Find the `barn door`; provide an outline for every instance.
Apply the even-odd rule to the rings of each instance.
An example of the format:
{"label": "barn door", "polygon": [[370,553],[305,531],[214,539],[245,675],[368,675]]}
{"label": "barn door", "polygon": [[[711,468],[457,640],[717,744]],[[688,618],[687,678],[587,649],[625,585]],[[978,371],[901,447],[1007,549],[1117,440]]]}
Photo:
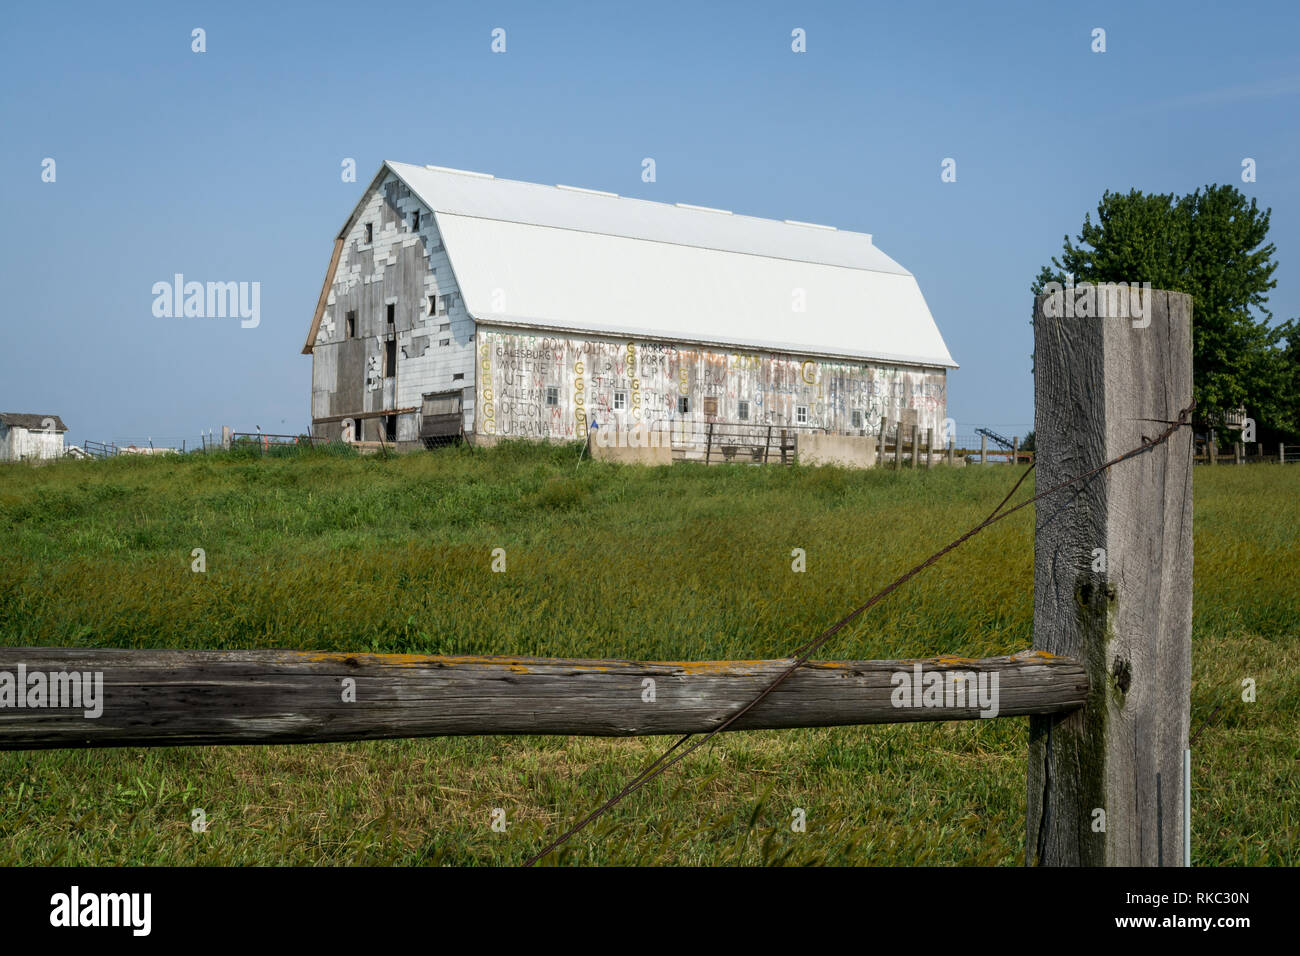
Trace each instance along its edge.
{"label": "barn door", "polygon": [[462,415],[462,391],[424,394],[421,409],[420,436],[427,448],[457,440],[461,437],[463,420]]}

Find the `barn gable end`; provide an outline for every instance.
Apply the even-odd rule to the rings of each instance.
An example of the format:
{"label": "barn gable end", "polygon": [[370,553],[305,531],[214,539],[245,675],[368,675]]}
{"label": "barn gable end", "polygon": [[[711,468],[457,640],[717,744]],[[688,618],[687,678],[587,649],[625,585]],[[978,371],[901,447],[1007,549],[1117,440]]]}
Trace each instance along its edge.
{"label": "barn gable end", "polygon": [[337,438],[351,425],[351,437],[366,440],[416,441],[419,429],[419,413],[423,393],[470,390],[463,410],[472,416],[474,324],[465,309],[432,212],[392,171],[384,170],[378,175],[340,233],[338,258],[329,275],[308,347],[313,357],[312,417],[316,434]]}

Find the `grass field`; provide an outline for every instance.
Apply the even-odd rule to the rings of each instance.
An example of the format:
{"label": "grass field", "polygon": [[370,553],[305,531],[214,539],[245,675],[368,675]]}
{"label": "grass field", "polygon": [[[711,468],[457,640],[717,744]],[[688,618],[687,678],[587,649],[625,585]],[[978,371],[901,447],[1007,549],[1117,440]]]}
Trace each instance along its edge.
{"label": "grass field", "polygon": [[[993,509],[1020,472],[1009,467],[906,472],[692,466],[646,469],[577,461],[575,448],[504,445],[492,450],[359,459],[316,452],[284,459],[224,455],[0,466],[0,644],[127,647],[283,648],[668,659],[781,657]],[[296,746],[0,753],[0,864],[518,864],[633,775],[669,741],[500,736]],[[615,864],[837,863],[1014,865],[1023,861],[1027,717],[1000,720],[725,734],[628,800],[559,854],[559,862]],[[1193,750],[1193,863],[1226,865],[1300,864],[1300,468],[1266,465],[1196,469],[1193,731],[1221,707]],[[824,658],[896,658],[951,653],[982,658],[1032,644],[1032,508],[986,530],[874,609],[825,649]],[[505,548],[508,572],[490,573],[491,550]],[[806,549],[807,573],[791,573],[791,549]],[[1256,679],[1258,701],[1241,702],[1243,677]],[[207,572],[191,572],[193,548],[205,549]],[[506,833],[490,828],[493,808],[506,810]],[[806,811],[807,832],[791,832],[794,808]],[[205,811],[207,832],[191,831],[193,809]]]}

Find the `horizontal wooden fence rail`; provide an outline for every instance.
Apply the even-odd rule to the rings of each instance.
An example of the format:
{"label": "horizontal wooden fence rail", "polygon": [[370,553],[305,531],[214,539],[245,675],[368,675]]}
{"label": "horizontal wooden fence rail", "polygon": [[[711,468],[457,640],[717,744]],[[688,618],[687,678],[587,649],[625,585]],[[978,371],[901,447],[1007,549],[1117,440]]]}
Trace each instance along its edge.
{"label": "horizontal wooden fence rail", "polygon": [[[529,734],[624,736],[707,732],[747,703],[790,664],[780,660],[675,662],[256,651],[0,648],[0,750],[135,746],[299,743],[450,735]],[[1005,658],[808,662],[729,729],[742,730],[1060,714],[1083,706],[1090,684],[1083,664],[1039,651],[1025,651]],[[80,698],[72,698],[72,675],[79,675]]]}

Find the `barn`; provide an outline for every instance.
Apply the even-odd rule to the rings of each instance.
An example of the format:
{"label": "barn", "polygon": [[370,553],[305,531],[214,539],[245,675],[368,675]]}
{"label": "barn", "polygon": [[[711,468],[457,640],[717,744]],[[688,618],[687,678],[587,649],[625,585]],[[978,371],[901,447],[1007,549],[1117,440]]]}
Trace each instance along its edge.
{"label": "barn", "polygon": [[26,413],[0,413],[0,461],[15,461],[60,458],[64,453],[64,438],[67,428],[58,415]]}
{"label": "barn", "polygon": [[902,421],[938,429],[946,415],[946,371],[955,366],[913,275],[876,247],[870,235],[791,220],[768,220],[701,206],[653,202],[585,188],[533,184],[448,168],[385,162],[340,230],[302,352],[312,356],[312,425],[315,436],[421,447],[459,439],[486,445],[502,438],[581,440],[592,426],[736,423],[810,429],[835,435],[871,435]]}

